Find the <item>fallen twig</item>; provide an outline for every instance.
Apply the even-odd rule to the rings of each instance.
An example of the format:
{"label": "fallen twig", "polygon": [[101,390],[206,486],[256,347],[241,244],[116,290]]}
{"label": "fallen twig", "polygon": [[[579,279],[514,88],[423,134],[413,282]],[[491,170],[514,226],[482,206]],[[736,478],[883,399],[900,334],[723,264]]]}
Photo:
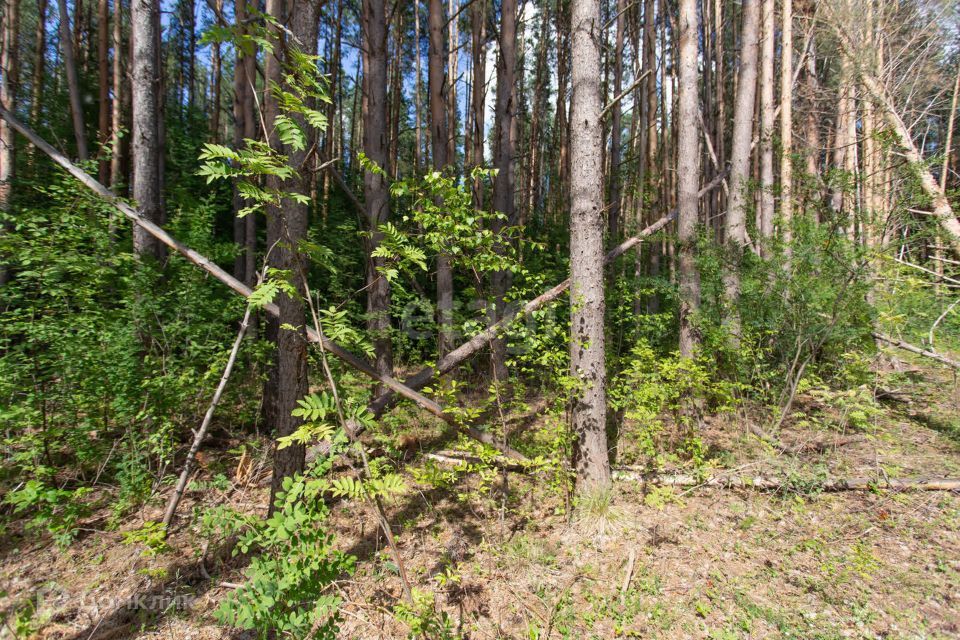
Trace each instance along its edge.
{"label": "fallen twig", "polygon": [[947,365],[955,369],[960,370],[960,362],[947,357],[934,351],[921,348],[901,340],[875,332],[873,332],[873,337],[881,341],[906,351],[932,359]]}

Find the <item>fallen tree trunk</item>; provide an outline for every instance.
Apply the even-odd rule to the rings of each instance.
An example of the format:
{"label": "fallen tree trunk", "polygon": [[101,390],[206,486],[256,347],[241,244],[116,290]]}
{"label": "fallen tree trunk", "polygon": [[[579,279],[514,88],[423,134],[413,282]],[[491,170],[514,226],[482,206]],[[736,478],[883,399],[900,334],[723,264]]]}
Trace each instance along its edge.
{"label": "fallen tree trunk", "polygon": [[751,489],[761,491],[771,491],[809,489],[826,492],[855,491],[866,491],[880,489],[903,491],[960,491],[960,478],[867,478],[829,479],[800,486],[794,481],[765,476],[723,476],[701,479],[691,475],[679,475],[659,476],[614,469],[613,474],[615,480],[639,481],[659,486],[717,488],[736,489]]}
{"label": "fallen tree trunk", "polygon": [[[82,184],[113,206],[126,218],[240,295],[246,297],[251,296],[252,290],[206,257],[176,240],[159,226],[137,214],[133,208],[92,177],[83,171],[33,131],[20,122],[4,107],[0,105],[0,116]],[[323,348],[351,367],[382,384],[396,394],[410,400],[428,412],[440,418],[466,435],[496,449],[508,457],[519,460],[526,459],[522,454],[500,443],[490,434],[471,427],[462,425],[456,417],[446,412],[442,406],[392,377],[380,374],[369,364],[334,342],[322,336],[312,327],[306,327],[309,341],[321,344]],[[263,308],[274,317],[279,315],[278,307],[273,303]]]}
{"label": "fallen tree trunk", "polygon": [[[869,478],[827,479],[817,482],[799,484],[795,481],[768,476],[753,476],[721,475],[704,479],[693,475],[681,474],[666,475],[654,474],[628,467],[615,467],[612,474],[615,480],[636,481],[657,486],[754,489],[760,491],[772,491],[798,489],[802,488],[827,492],[856,491],[879,489],[933,491],[960,491],[960,478]],[[483,461],[474,455],[457,451],[440,451],[425,454],[426,458],[445,464],[478,464]],[[495,461],[493,465],[506,470],[521,473],[530,473],[530,467],[509,461]]]}
{"label": "fallen tree trunk", "polygon": [[924,349],[898,339],[875,332],[871,335],[876,339],[906,351],[932,359],[949,366],[960,371],[960,363],[934,351]]}

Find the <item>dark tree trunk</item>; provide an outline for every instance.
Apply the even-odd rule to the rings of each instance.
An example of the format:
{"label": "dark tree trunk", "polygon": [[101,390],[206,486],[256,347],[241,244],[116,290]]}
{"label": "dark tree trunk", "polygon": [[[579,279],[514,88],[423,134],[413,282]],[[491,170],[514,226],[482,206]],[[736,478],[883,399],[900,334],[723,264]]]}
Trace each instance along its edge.
{"label": "dark tree trunk", "polygon": [[[448,139],[449,133],[446,94],[446,84],[444,74],[444,27],[445,23],[442,0],[429,0],[428,31],[429,29],[429,47],[428,68],[432,163],[435,170],[442,171],[446,169],[449,163],[448,152]],[[438,349],[440,358],[454,347],[453,320],[453,275],[449,256],[442,254],[437,257],[436,269],[437,299],[437,316],[439,327]]]}
{"label": "dark tree trunk", "polygon": [[[517,0],[503,0],[501,7],[501,20],[499,38],[499,53],[497,61],[497,84],[494,131],[494,166],[497,170],[493,188],[493,207],[495,211],[506,216],[506,224],[516,224],[515,200],[516,93],[515,89],[516,61],[516,26]],[[500,320],[504,312],[504,297],[510,285],[510,272],[498,271],[491,275],[491,292],[494,298],[494,321]],[[508,376],[506,365],[506,341],[499,337],[491,342],[492,356],[491,360],[493,379],[499,383],[506,383]],[[491,227],[494,232],[501,232],[505,221],[497,218]]]}
{"label": "dark tree trunk", "polygon": [[[277,298],[279,313],[275,329],[276,349],[272,384],[265,385],[265,393],[272,396],[265,400],[267,424],[275,438],[292,434],[302,422],[290,414],[308,391],[306,338],[305,329],[307,321],[302,298],[281,294]],[[308,205],[288,199],[279,207],[269,207],[267,211],[267,234],[268,246],[276,245],[270,254],[270,267],[291,272],[294,286],[303,294],[307,267],[307,257],[300,253],[299,244],[306,236],[308,220]],[[319,7],[318,0],[267,0],[266,12],[288,28],[292,39],[296,39],[304,54],[316,54]],[[270,505],[272,510],[275,496],[284,478],[304,470],[305,450],[301,444],[275,450]],[[265,59],[265,79],[283,87],[283,57],[287,46],[293,46],[284,31],[270,26],[271,37],[275,40],[275,51]],[[310,143],[305,150],[295,150],[282,145],[276,130],[271,129],[269,139],[270,146],[287,155],[291,166],[298,167],[305,162]],[[267,187],[291,192],[306,193],[306,177],[297,177],[284,181],[274,177],[268,177]],[[271,127],[280,113],[280,106],[272,91],[265,96],[264,119]],[[301,117],[297,116],[302,128],[308,131]]]}
{"label": "dark tree trunk", "polygon": [[99,91],[98,100],[98,141],[102,147],[98,152],[99,160],[98,174],[99,180],[102,184],[108,184],[110,179],[110,161],[107,155],[107,146],[111,137],[111,120],[110,77],[109,51],[110,47],[109,10],[108,0],[98,0],[98,87]]}
{"label": "dark tree trunk", "polygon": [[[211,140],[215,143],[219,143],[220,137],[221,93],[221,68],[222,64],[220,42],[215,42],[212,47],[211,62],[212,88],[212,109],[210,123]],[[221,16],[222,12],[223,0],[215,0],[216,14]]]}
{"label": "dark tree trunk", "polygon": [[[74,40],[71,33],[69,15],[66,0],[58,0],[58,4],[60,16],[61,46],[63,53],[63,61],[68,87],[70,107],[77,150],[77,157],[81,160],[86,160],[88,155],[78,75],[75,57]],[[79,3],[77,9],[77,15],[80,16]]]}
{"label": "dark tree trunk", "polygon": [[[383,259],[371,255],[383,239],[379,227],[389,218],[389,189],[386,178],[379,173],[364,171],[364,201],[367,230],[370,234],[367,243],[366,275],[367,285],[367,328],[373,338],[375,353],[375,368],[383,375],[392,376],[392,343],[390,333],[390,284],[380,270],[384,265]],[[387,126],[388,112],[387,103],[387,31],[384,0],[362,0],[364,56],[363,150],[368,159],[385,171],[388,163]]]}

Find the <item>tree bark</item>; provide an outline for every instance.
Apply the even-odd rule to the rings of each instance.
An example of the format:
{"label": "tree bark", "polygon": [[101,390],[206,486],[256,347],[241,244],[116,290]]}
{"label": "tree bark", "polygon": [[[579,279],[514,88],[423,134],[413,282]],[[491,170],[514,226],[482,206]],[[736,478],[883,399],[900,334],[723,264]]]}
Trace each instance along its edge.
{"label": "tree bark", "polygon": [[[212,91],[212,108],[210,122],[210,127],[211,139],[214,143],[218,143],[220,139],[221,91],[221,68],[222,64],[221,53],[221,46],[219,42],[214,42],[212,46],[211,61]],[[223,0],[215,0],[215,8],[218,15],[222,14]]]}
{"label": "tree bark", "polygon": [[[497,171],[493,187],[493,207],[495,211],[506,216],[506,221],[497,218],[491,225],[493,231],[498,234],[507,225],[515,224],[515,148],[516,104],[515,78],[516,62],[516,28],[517,0],[503,0],[501,7],[501,18],[499,38],[499,54],[497,60],[497,82],[494,129],[494,166]],[[510,274],[506,271],[499,271],[491,274],[491,290],[494,300],[494,321],[500,320],[504,312],[504,297],[510,285]],[[493,379],[499,383],[507,383],[508,375],[506,364],[506,341],[499,336],[491,342],[491,362]]]}
{"label": "tree bark", "polygon": [[35,34],[31,97],[31,105],[30,118],[34,126],[39,126],[43,100],[43,91],[45,80],[46,61],[45,57],[47,46],[47,33],[46,29],[48,0],[37,0],[37,11],[38,19]]}
{"label": "tree bark", "polygon": [[414,48],[415,64],[415,83],[414,87],[415,107],[415,136],[416,144],[414,156],[415,164],[415,170],[418,174],[423,166],[422,156],[424,149],[423,141],[422,118],[422,79],[420,17],[420,0],[414,0],[414,22],[415,44]]}
{"label": "tree bark", "polygon": [[[133,46],[132,73],[132,135],[133,177],[132,194],[141,216],[159,225],[165,223],[161,199],[161,142],[159,125],[160,73],[158,62],[158,40],[160,8],[158,0],[132,0],[131,15]],[[162,263],[166,255],[163,245],[138,226],[134,231],[134,251],[141,259],[150,258]]]}
{"label": "tree bark", "polygon": [[[470,165],[477,167],[484,165],[484,148],[486,81],[486,0],[474,0],[471,10],[472,75],[472,91],[471,100],[472,104],[471,135],[472,148],[470,152]],[[475,207],[479,209],[483,207],[483,184],[480,180],[473,182],[473,202]]]}
{"label": "tree bark", "polygon": [[78,76],[75,58],[74,42],[70,27],[69,13],[66,0],[58,0],[60,19],[61,47],[63,54],[63,61],[68,87],[69,98],[78,159],[86,160],[88,155]]}
{"label": "tree bark", "polygon": [[[446,107],[446,87],[444,75],[444,20],[442,0],[429,0],[428,26],[429,30],[429,50],[428,69],[431,130],[432,164],[435,171],[444,171],[449,163],[448,153],[448,121]],[[439,328],[438,351],[442,358],[453,346],[453,279],[452,268],[449,256],[442,253],[437,257],[436,268],[437,306],[437,316]]]}
{"label": "tree bark", "polygon": [[97,27],[98,39],[98,87],[99,91],[98,100],[98,138],[101,148],[98,152],[99,158],[99,180],[105,184],[109,182],[110,163],[107,146],[111,137],[111,128],[110,124],[112,114],[110,94],[110,68],[109,59],[110,39],[109,18],[109,5],[108,0],[98,0],[98,23]]}
{"label": "tree bark", "polygon": [[[248,111],[249,104],[248,97],[252,99],[256,78],[248,76],[247,57],[237,46],[233,71],[233,148],[239,149],[243,148],[244,140],[249,137],[250,124],[246,121],[253,118],[252,109]],[[234,185],[233,194],[233,241],[237,249],[237,256],[233,262],[233,277],[246,283],[247,220],[236,215],[244,206],[243,197]],[[243,34],[247,15],[247,0],[235,0],[233,8],[237,28]]]}
{"label": "tree bark", "polygon": [[760,136],[760,236],[765,242],[759,243],[764,256],[769,257],[768,247],[774,231],[774,188],[773,137],[775,129],[774,89],[775,21],[775,0],[762,0],[762,49],[760,69],[760,113],[761,119]]}
{"label": "tree bark", "polygon": [[118,190],[120,186],[125,180],[124,176],[126,137],[122,136],[124,121],[124,106],[129,104],[123,66],[123,15],[122,0],[113,0],[113,23],[112,27],[113,51],[113,74],[112,81],[113,95],[111,120],[112,124],[111,143],[113,153],[110,162],[110,185],[113,190]]}
{"label": "tree bark", "polygon": [[680,305],[679,310],[679,348],[682,357],[694,357],[700,338],[693,323],[693,317],[700,305],[700,280],[696,262],[697,229],[699,217],[699,205],[698,190],[700,177],[699,128],[699,89],[697,64],[698,54],[698,36],[696,0],[681,0],[679,8],[679,98],[678,131],[678,154],[684,163],[683,170],[678,172],[678,220]]}
{"label": "tree bark", "polygon": [[[389,189],[386,178],[381,174],[366,170],[364,174],[364,199],[366,223],[368,232],[366,261],[367,329],[374,341],[375,367],[380,374],[392,376],[393,369],[390,312],[391,294],[389,281],[379,271],[384,265],[383,259],[372,255],[383,239],[379,228],[389,217]],[[364,51],[363,149],[368,159],[386,172],[388,162],[387,133],[387,29],[384,0],[363,0],[362,10]]]}
{"label": "tree bark", "polygon": [[602,35],[598,4],[592,0],[571,0],[571,68],[572,92],[570,112],[571,194],[570,214],[571,312],[571,375],[582,383],[572,399],[572,424],[575,441],[574,466],[577,476],[578,491],[585,493],[604,491],[610,486],[611,478],[606,432],[606,418],[604,328],[603,209],[602,136],[599,45]]}
{"label": "tree bark", "polygon": [[782,26],[780,94],[780,129],[781,147],[780,170],[780,217],[781,233],[787,257],[791,254],[793,206],[793,129],[792,105],[793,101],[793,33],[792,0],[782,0]]}
{"label": "tree bark", "polygon": [[[619,240],[621,221],[621,173],[620,168],[622,157],[622,101],[617,98],[611,109],[611,138],[609,168],[609,177],[610,189],[608,219],[608,243],[615,246]],[[613,95],[616,99],[622,92],[625,27],[627,0],[617,0],[615,7],[617,13],[615,21],[616,26],[613,79]]]}
{"label": "tree bark", "polygon": [[733,345],[739,345],[741,326],[738,308],[740,293],[740,271],[744,253],[748,243],[746,227],[746,217],[750,199],[749,186],[751,145],[756,87],[759,25],[759,0],[743,0],[743,25],[741,35],[741,56],[737,80],[731,155],[730,194],[725,224],[725,230],[728,259],[723,278],[727,307],[724,320]]}
{"label": "tree bark", "polygon": [[[18,89],[19,9],[19,0],[7,0],[0,25],[0,102],[5,108],[16,109]],[[5,121],[0,124],[0,211],[6,214],[10,213],[12,184],[15,174],[16,142],[14,129]],[[5,263],[7,257],[0,255],[0,286],[5,285],[9,278],[9,271]],[[0,235],[6,234],[6,223],[0,226]]]}
{"label": "tree bark", "polygon": [[[290,414],[308,391],[306,335],[306,316],[302,298],[307,270],[307,257],[300,252],[299,244],[306,236],[308,221],[308,205],[287,198],[280,207],[267,207],[267,242],[273,249],[268,256],[271,268],[292,272],[292,282],[300,295],[292,296],[282,293],[277,296],[277,326],[272,329],[276,345],[272,384],[265,385],[265,393],[272,396],[265,400],[267,426],[275,438],[291,435],[302,422]],[[266,13],[290,31],[272,25],[267,28],[275,43],[274,52],[265,59],[265,80],[281,87],[285,86],[284,67],[288,47],[299,46],[303,54],[312,55],[316,54],[319,11],[319,0],[267,0]],[[286,448],[275,450],[271,491],[271,509],[284,478],[303,470],[306,449],[301,445],[293,445]],[[302,117],[295,114],[294,118],[309,137],[305,150],[296,150],[283,144],[276,129],[271,127],[268,141],[272,148],[286,155],[291,166],[300,168],[307,158],[311,135]],[[297,175],[287,180],[281,180],[275,176],[268,176],[265,185],[269,188],[304,194],[308,187],[306,178]],[[264,104],[264,118],[270,128],[281,113],[281,107],[273,91],[266,93]]]}

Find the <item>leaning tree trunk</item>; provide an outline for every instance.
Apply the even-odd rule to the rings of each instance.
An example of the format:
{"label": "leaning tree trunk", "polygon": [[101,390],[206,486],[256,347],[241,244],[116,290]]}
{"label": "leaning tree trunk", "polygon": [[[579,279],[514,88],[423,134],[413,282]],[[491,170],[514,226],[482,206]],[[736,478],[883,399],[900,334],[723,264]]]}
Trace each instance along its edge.
{"label": "leaning tree trunk", "polygon": [[[137,204],[140,215],[157,224],[164,223],[161,202],[161,144],[159,124],[160,74],[157,52],[160,9],[158,0],[132,0],[131,15],[133,46],[132,73],[132,134],[133,180],[132,194]],[[151,258],[161,263],[165,256],[165,246],[138,226],[134,231],[134,251],[141,258]]]}
{"label": "leaning tree trunk", "polygon": [[570,213],[571,313],[571,374],[582,383],[572,402],[572,425],[575,438],[575,468],[580,493],[606,490],[610,486],[611,477],[606,432],[606,416],[604,338],[603,170],[602,163],[602,117],[599,45],[602,35],[598,4],[592,0],[571,0],[571,69],[572,91],[570,112],[571,196]]}
{"label": "leaning tree trunk", "polygon": [[696,0],[681,0],[679,10],[679,87],[678,154],[684,161],[685,166],[678,174],[678,220],[680,305],[679,314],[679,345],[681,356],[689,358],[694,356],[699,340],[697,332],[693,324],[693,316],[700,305],[700,280],[696,262],[696,247],[699,203],[698,190],[700,175],[700,157],[698,141],[699,107],[697,13]]}
{"label": "leaning tree trunk", "polygon": [[79,83],[75,58],[74,44],[70,27],[69,14],[66,0],[58,0],[60,18],[61,46],[63,53],[63,62],[67,79],[70,107],[77,150],[77,156],[82,160],[86,160],[88,155],[80,93]]}
{"label": "leaning tree trunk", "polygon": [[[366,266],[367,296],[367,328],[373,338],[375,354],[375,368],[380,374],[391,376],[393,371],[390,312],[391,294],[389,282],[380,271],[384,265],[383,259],[372,255],[383,239],[379,228],[389,217],[389,189],[386,178],[382,173],[364,170],[364,206],[368,233]],[[387,30],[384,0],[362,0],[364,55],[363,148],[368,159],[386,172],[388,162],[387,133]]]}
{"label": "leaning tree trunk", "polygon": [[960,254],[960,223],[952,210],[951,205],[927,166],[923,163],[923,158],[886,87],[878,80],[871,70],[858,63],[856,56],[856,49],[834,15],[833,25],[841,45],[841,50],[845,59],[854,64],[864,86],[876,101],[887,123],[893,131],[906,159],[917,174],[922,188],[931,201],[934,214],[951,245],[955,253]]}
{"label": "leaning tree trunk", "polygon": [[746,218],[750,200],[749,186],[751,146],[757,74],[759,0],[743,0],[743,24],[741,38],[741,55],[734,109],[734,124],[731,151],[731,166],[730,195],[725,224],[725,231],[729,262],[726,266],[723,277],[727,308],[724,320],[734,346],[739,345],[741,325],[737,307],[740,295],[740,270],[748,240],[746,228]]}
{"label": "leaning tree trunk", "polygon": [[[306,335],[306,317],[303,299],[308,258],[300,253],[299,244],[306,236],[308,220],[308,205],[288,199],[279,207],[267,207],[267,245],[274,247],[269,256],[269,267],[290,272],[299,296],[280,293],[277,298],[279,313],[271,333],[275,336],[276,347],[274,368],[271,384],[266,385],[265,392],[272,395],[265,403],[267,424],[275,438],[291,435],[302,422],[290,414],[308,391]],[[296,41],[306,55],[316,54],[319,10],[319,1],[298,2],[291,0],[267,0],[266,13],[290,31],[270,26],[270,36],[275,42],[274,52],[265,58],[265,77],[268,82],[284,88],[284,60],[280,58]],[[301,444],[275,450],[270,505],[272,510],[276,493],[280,490],[284,478],[303,470],[306,449]],[[264,103],[264,120],[271,128],[268,141],[272,148],[287,156],[289,164],[294,167],[304,166],[309,150],[296,150],[283,144],[273,124],[281,113],[276,94],[268,91]],[[285,181],[270,175],[266,181],[266,187],[287,192],[306,193],[307,179],[297,175]],[[300,115],[293,116],[304,132],[308,128]]]}
{"label": "leaning tree trunk", "polygon": [[[493,209],[506,216],[506,221],[497,218],[492,225],[492,231],[497,232],[502,230],[505,222],[510,225],[515,224],[515,130],[516,101],[515,80],[516,58],[516,24],[517,0],[503,0],[501,8],[501,21],[499,39],[499,53],[497,61],[497,82],[494,129],[494,166],[497,171],[493,188]],[[491,276],[491,292],[494,299],[494,321],[500,320],[504,312],[504,297],[510,285],[510,274],[506,271],[496,271]],[[508,375],[506,364],[506,340],[498,336],[491,344],[491,362],[493,379],[499,383],[506,383]]]}

